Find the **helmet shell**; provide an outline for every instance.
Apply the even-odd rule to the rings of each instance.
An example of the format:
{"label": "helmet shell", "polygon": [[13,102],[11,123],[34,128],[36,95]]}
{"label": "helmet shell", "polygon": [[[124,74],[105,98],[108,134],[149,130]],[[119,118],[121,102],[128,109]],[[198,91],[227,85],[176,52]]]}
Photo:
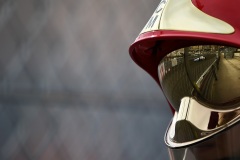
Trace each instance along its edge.
{"label": "helmet shell", "polygon": [[[150,19],[145,27],[149,28],[143,30],[136,39],[134,43],[130,46],[129,51],[131,57],[137,64],[151,75],[156,81],[159,85],[158,73],[157,69],[160,61],[166,54],[178,48],[185,46],[200,44],[212,44],[227,45],[231,46],[240,47],[240,16],[239,12],[240,0],[233,0],[231,1],[221,0],[162,0],[153,15]],[[221,25],[217,25],[210,20],[207,21],[208,17],[207,16],[199,17],[193,17],[188,21],[187,17],[193,14],[192,13],[182,12],[182,10],[189,10],[186,8],[195,8],[196,12],[202,13],[225,23],[232,27],[234,31],[223,33],[219,32],[215,32],[219,27]],[[196,24],[203,21],[213,30],[207,31],[203,30]],[[177,24],[175,28],[167,27],[158,27],[161,25],[166,23],[174,26],[175,22]],[[171,17],[173,12],[175,16],[178,15],[182,16],[183,21],[181,23],[181,19]],[[189,4],[187,5],[183,4],[178,6],[179,2],[185,2]],[[183,27],[177,27],[180,25],[186,24],[189,26]],[[160,13],[161,12],[160,16],[156,18],[156,13]],[[223,29],[227,31],[229,28],[223,26]],[[172,8],[172,12],[166,11]],[[174,9],[174,7],[179,7],[178,9]],[[200,28],[200,29],[193,30],[196,28]],[[164,16],[168,18],[163,19]],[[156,25],[154,24],[159,23]]]}

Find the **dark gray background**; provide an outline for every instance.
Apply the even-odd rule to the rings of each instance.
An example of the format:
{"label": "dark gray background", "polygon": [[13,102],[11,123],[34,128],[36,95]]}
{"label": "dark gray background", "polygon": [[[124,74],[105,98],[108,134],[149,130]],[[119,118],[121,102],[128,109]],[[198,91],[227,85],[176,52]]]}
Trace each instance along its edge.
{"label": "dark gray background", "polygon": [[163,141],[164,133],[172,115],[163,95],[158,86],[150,76],[133,62],[128,53],[129,47],[150,17],[159,2],[155,0],[35,0],[0,0],[0,7],[0,105],[0,159],[13,160],[47,160],[157,160],[168,159],[168,154]]}

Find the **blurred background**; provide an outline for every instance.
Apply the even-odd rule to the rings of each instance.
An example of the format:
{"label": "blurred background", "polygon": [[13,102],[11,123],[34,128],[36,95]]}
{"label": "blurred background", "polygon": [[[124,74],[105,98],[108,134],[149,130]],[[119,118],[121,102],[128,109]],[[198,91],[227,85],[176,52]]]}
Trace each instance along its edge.
{"label": "blurred background", "polygon": [[163,139],[164,133],[172,115],[170,110],[158,86],[152,78],[132,61],[128,52],[128,48],[140,32],[158,5],[159,0],[61,0],[0,0],[0,7],[0,126],[0,160],[159,160],[168,159],[168,154]]}

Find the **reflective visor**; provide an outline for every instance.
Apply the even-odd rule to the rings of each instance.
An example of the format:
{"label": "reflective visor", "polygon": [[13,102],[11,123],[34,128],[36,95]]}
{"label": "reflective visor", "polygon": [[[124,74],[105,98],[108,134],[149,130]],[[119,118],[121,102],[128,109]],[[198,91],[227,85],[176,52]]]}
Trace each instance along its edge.
{"label": "reflective visor", "polygon": [[231,160],[240,159],[240,143],[239,139],[240,127],[240,50],[237,48],[219,45],[201,45],[197,46],[190,46],[173,51],[164,57],[160,63],[158,69],[160,83],[164,93],[176,111],[172,121],[165,135],[165,142],[169,147],[170,157],[174,160],[197,160],[201,159],[208,160]]}
{"label": "reflective visor", "polygon": [[232,47],[219,45],[199,45],[197,46],[191,46],[183,48],[173,51],[164,57],[160,63],[158,69],[159,77],[160,81],[163,91],[171,104],[177,111],[179,108],[181,99],[184,97],[194,97],[202,103],[204,103],[213,108],[221,109],[232,108],[240,105],[240,49]]}

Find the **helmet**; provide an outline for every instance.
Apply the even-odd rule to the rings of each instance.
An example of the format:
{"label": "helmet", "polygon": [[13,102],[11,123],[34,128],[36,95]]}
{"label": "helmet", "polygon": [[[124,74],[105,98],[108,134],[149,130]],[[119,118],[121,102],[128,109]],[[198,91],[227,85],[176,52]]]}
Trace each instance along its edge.
{"label": "helmet", "polygon": [[237,139],[240,131],[240,33],[240,14],[238,13],[240,5],[240,0],[229,1],[211,0],[161,0],[157,8],[132,45],[129,50],[131,58],[154,78],[159,85],[167,99],[171,108],[174,113],[174,116],[166,132],[165,138],[165,142],[169,149],[171,159],[188,159],[192,160],[197,159],[240,159],[240,144]]}

